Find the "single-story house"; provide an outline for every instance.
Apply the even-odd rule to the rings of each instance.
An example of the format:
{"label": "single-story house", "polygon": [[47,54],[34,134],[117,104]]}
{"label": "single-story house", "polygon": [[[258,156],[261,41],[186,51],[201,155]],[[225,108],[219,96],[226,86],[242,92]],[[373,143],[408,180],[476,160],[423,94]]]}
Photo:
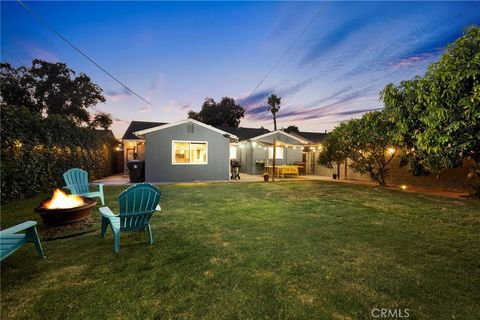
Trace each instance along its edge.
{"label": "single-story house", "polygon": [[145,181],[160,182],[228,180],[230,176],[230,160],[237,160],[241,165],[241,172],[249,174],[261,174],[264,170],[265,166],[271,164],[273,156],[273,140],[276,144],[276,164],[303,164],[307,174],[312,174],[315,169],[315,151],[321,151],[321,141],[326,137],[326,133],[300,132],[296,134],[292,134],[279,130],[273,131],[263,128],[251,128],[211,126],[192,119],[174,123],[167,123],[132,121],[123,137],[125,163],[130,160],[136,159],[145,160]]}

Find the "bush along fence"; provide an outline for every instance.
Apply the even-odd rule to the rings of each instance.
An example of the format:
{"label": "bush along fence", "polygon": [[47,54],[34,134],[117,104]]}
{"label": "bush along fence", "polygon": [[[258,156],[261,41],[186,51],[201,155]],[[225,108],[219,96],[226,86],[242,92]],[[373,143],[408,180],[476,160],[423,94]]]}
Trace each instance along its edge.
{"label": "bush along fence", "polygon": [[46,118],[38,114],[32,114],[26,109],[1,106],[1,127],[2,131],[1,148],[1,202],[4,203],[9,201],[33,196],[64,185],[62,174],[70,168],[75,167],[81,168],[87,171],[92,179],[96,179],[111,175],[114,171],[115,154],[114,149],[118,142],[104,130],[94,130],[78,126],[70,119],[59,116],[50,116]]}

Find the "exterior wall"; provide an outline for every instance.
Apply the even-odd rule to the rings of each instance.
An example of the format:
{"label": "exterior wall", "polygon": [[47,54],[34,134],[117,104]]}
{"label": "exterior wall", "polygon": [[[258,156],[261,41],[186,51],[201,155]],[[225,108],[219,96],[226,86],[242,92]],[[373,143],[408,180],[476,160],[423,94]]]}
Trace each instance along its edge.
{"label": "exterior wall", "polygon": [[[386,179],[388,185],[403,185],[420,187],[441,189],[457,191],[469,191],[470,182],[467,178],[467,176],[471,163],[467,161],[464,162],[464,167],[460,168],[452,169],[447,170],[437,177],[433,175],[427,176],[414,176],[410,174],[407,167],[400,167],[400,163],[399,158],[395,158],[389,165],[389,175]],[[332,174],[337,173],[336,165],[331,169],[322,166],[315,162],[315,174],[332,177]],[[362,175],[353,171],[348,165],[347,167],[346,178],[350,180],[371,181],[370,177],[367,175]],[[340,170],[340,175],[341,179],[345,179],[345,164],[342,164]],[[318,160],[318,154],[316,158]]]}
{"label": "exterior wall", "polygon": [[[176,182],[225,180],[229,180],[229,138],[224,137],[222,134],[196,124],[188,123],[184,123],[176,126],[152,132],[146,134],[145,145],[145,174],[146,181],[153,182]],[[207,164],[172,164],[172,140],[199,141],[207,141],[208,145],[207,158]],[[193,126],[193,130],[188,131],[188,126]]]}

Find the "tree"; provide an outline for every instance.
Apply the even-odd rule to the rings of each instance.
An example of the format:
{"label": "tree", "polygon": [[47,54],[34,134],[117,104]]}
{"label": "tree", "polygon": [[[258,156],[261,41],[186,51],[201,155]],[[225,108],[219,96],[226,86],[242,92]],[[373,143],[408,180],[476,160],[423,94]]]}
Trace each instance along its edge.
{"label": "tree", "polygon": [[328,135],[326,139],[323,143],[322,151],[319,156],[318,163],[332,169],[336,164],[337,168],[337,177],[340,177],[340,166],[342,162],[346,162],[348,157],[348,130],[349,126],[348,122],[342,122]]}
{"label": "tree", "polygon": [[245,109],[241,105],[237,104],[233,98],[227,97],[223,97],[219,103],[215,102],[213,98],[206,98],[201,108],[200,112],[195,112],[191,109],[188,113],[188,117],[205,123],[210,125],[230,127],[238,127],[242,118],[243,118],[245,113]]}
{"label": "tree", "polygon": [[274,128],[275,132],[277,130],[276,117],[276,113],[280,110],[281,98],[275,95],[276,94],[271,94],[268,98],[267,105],[268,103],[268,111],[270,111],[272,113],[274,122]]}
{"label": "tree", "polygon": [[299,128],[295,125],[291,125],[284,129],[285,132],[290,133],[294,133],[298,134],[299,132]]}
{"label": "tree", "polygon": [[94,128],[101,128],[104,130],[109,130],[109,129],[113,122],[111,114],[103,112],[100,112],[96,114],[91,122],[91,127]]}
{"label": "tree", "polygon": [[26,107],[32,112],[46,114],[47,116],[56,114],[67,117],[79,124],[84,123],[88,123],[89,115],[86,109],[100,102],[105,102],[105,98],[102,94],[102,90],[98,85],[94,84],[88,76],[82,73],[78,75],[64,63],[51,63],[37,59],[33,59],[30,69],[23,66],[14,69],[9,63],[2,63],[0,66],[0,81],[3,83],[0,89],[1,99],[3,103],[12,107]]}
{"label": "tree", "polygon": [[339,133],[344,135],[345,139],[345,149],[349,158],[353,162],[349,165],[354,171],[363,174],[368,174],[371,178],[382,186],[386,186],[386,179],[388,176],[388,166],[397,153],[392,135],[393,123],[388,120],[383,112],[377,111],[375,112],[370,112],[364,115],[359,119],[354,119],[347,122],[343,132]]}
{"label": "tree", "polygon": [[391,121],[395,123],[396,139],[407,154],[406,160],[410,165],[419,167],[426,172],[439,173],[448,168],[462,167],[464,159],[471,159],[478,165],[480,158],[480,27],[476,26],[465,29],[464,35],[449,46],[438,62],[431,65],[424,76],[403,82],[398,86],[388,84],[382,92],[386,112]]}

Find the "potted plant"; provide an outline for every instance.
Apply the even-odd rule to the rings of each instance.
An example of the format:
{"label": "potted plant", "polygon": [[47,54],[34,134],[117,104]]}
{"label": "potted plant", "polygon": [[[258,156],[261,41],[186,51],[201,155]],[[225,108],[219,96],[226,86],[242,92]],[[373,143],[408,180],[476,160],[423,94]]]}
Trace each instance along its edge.
{"label": "potted plant", "polygon": [[269,174],[267,173],[265,173],[263,174],[264,182],[268,182],[269,180]]}

